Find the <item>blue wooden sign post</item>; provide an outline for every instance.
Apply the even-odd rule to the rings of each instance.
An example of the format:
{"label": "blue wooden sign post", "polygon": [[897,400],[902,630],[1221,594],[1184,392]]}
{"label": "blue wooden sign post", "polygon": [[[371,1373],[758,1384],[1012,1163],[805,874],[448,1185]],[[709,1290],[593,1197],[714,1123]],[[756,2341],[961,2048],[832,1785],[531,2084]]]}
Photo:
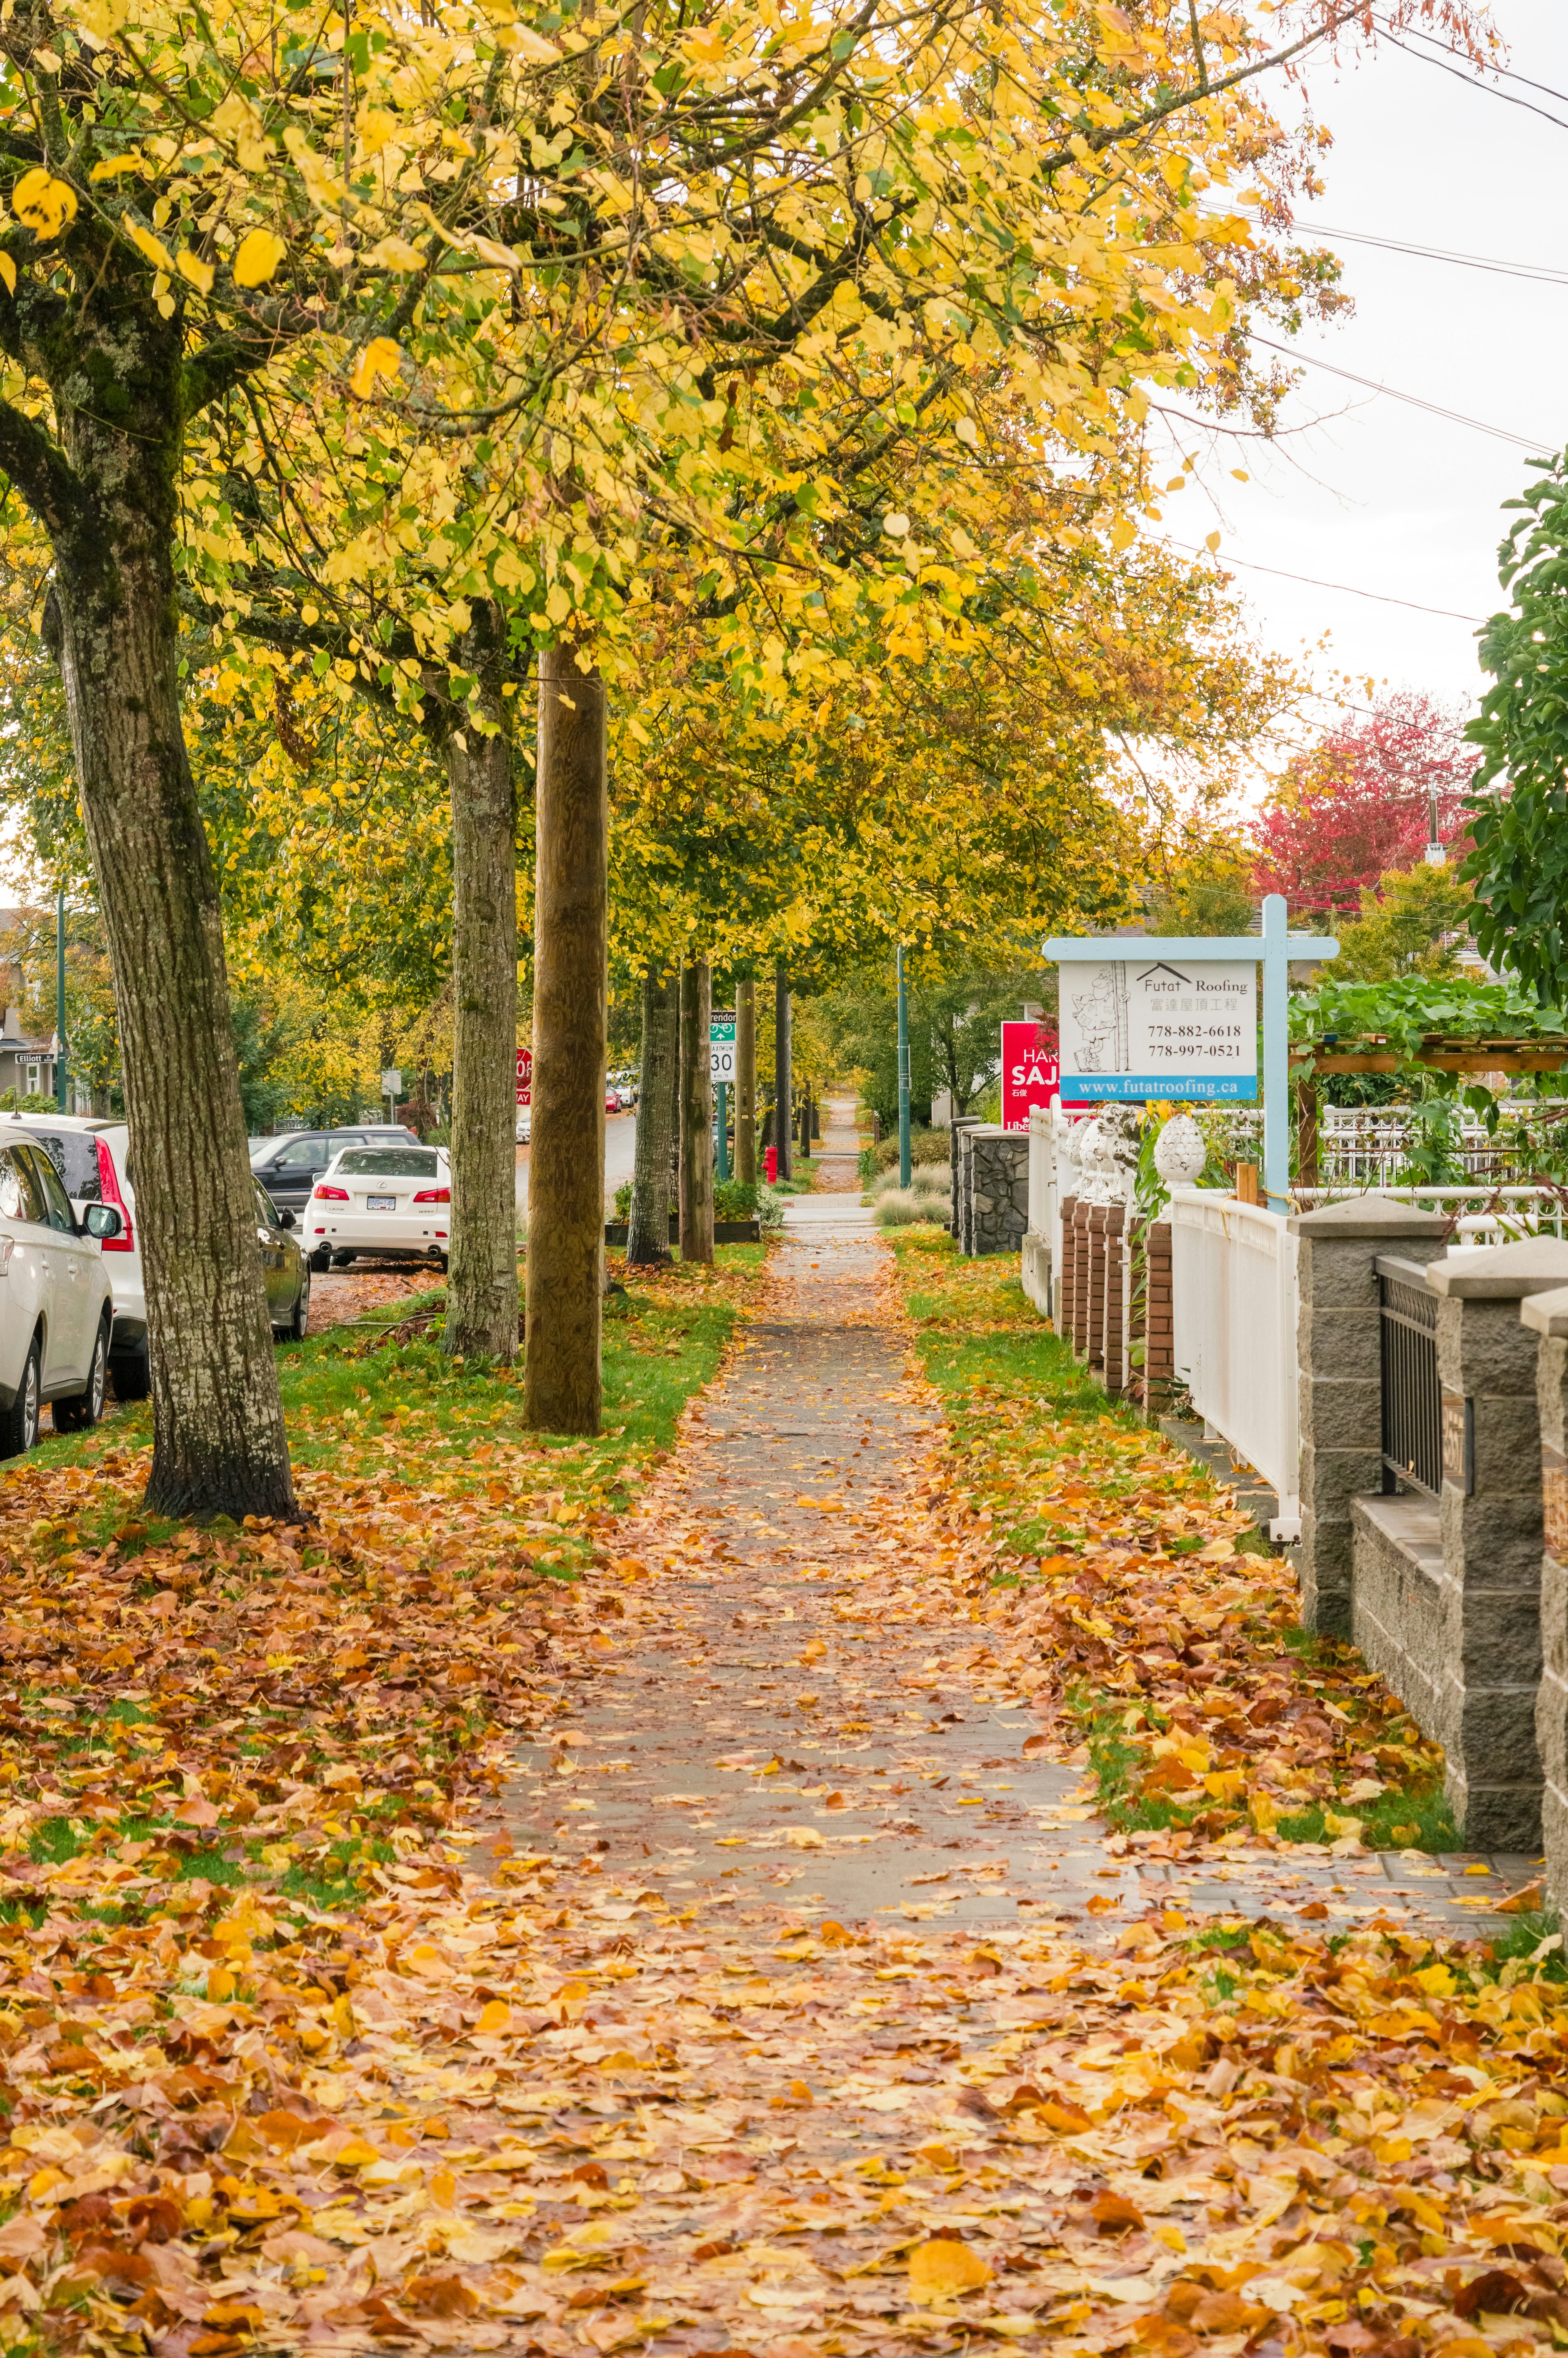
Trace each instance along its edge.
{"label": "blue wooden sign post", "polygon": [[[1195,968],[1200,987],[1203,968],[1262,964],[1263,1184],[1271,1209],[1288,1211],[1290,1149],[1288,971],[1291,962],[1321,962],[1337,956],[1338,941],[1319,935],[1290,935],[1286,901],[1276,893],[1263,899],[1261,936],[1052,938],[1044,945],[1043,955],[1062,964],[1137,967],[1145,975]],[[1064,1054],[1063,1093],[1121,1101],[1152,1098],[1256,1099],[1256,1082],[1248,1057],[1245,1076],[1236,1076],[1208,1058],[1200,1037],[1190,1051],[1164,1050],[1173,1060],[1168,1072],[1117,1071],[1115,1061],[1094,1074],[1069,1074]],[[1123,1050],[1130,1063],[1136,1061],[1130,1045]],[[1201,1022],[1186,1027],[1201,1033]],[[1108,1039],[1115,1027],[1107,1021]]]}

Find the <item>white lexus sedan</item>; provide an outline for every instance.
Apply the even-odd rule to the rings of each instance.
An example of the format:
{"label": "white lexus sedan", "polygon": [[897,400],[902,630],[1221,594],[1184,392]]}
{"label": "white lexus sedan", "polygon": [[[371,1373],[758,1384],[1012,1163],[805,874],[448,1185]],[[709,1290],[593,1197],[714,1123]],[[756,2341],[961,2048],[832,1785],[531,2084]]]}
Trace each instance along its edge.
{"label": "white lexus sedan", "polygon": [[80,1222],[49,1152],[31,1140],[16,1138],[0,1146],[0,1457],[24,1455],[38,1440],[40,1404],[52,1402],[56,1431],[80,1430],[96,1423],[103,1409],[113,1316],[111,1289],[100,1246],[124,1232],[123,1208],[101,1201],[88,1205]]}
{"label": "white lexus sedan", "polygon": [[302,1217],[301,1246],[316,1270],[348,1266],[357,1256],[432,1260],[446,1269],[449,1244],[450,1176],[449,1158],[444,1148],[412,1145],[347,1146],[335,1156],[315,1184]]}

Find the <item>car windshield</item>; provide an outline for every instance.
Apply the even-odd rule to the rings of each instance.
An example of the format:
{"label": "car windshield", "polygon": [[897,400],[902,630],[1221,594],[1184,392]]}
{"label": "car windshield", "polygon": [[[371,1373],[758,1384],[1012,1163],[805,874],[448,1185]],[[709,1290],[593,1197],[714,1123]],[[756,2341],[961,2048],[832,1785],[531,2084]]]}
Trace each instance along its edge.
{"label": "car windshield", "polygon": [[345,1151],[338,1159],[336,1170],[343,1175],[429,1178],[438,1174],[438,1158],[433,1151],[412,1148],[360,1149]]}
{"label": "car windshield", "polygon": [[49,1158],[69,1196],[80,1201],[97,1201],[102,1198],[96,1138],[86,1132],[48,1130],[28,1125],[27,1133],[31,1142],[41,1148]]}

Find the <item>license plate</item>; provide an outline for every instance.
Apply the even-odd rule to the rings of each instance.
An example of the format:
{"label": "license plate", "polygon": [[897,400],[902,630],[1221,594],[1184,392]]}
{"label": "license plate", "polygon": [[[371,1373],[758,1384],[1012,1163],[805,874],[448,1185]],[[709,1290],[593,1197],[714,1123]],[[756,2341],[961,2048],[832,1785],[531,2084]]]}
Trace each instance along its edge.
{"label": "license plate", "polygon": [[395,1211],[397,1207],[397,1198],[394,1195],[373,1195],[366,1196],[366,1208],[371,1211]]}

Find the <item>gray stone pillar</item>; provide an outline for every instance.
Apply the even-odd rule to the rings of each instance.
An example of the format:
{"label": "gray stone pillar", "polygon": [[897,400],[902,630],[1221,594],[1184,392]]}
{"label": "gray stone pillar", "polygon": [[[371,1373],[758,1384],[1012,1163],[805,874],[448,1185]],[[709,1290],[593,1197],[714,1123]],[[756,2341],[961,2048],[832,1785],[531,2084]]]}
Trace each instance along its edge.
{"label": "gray stone pillar", "polygon": [[963,1150],[970,1171],[969,1219],[964,1249],[975,1255],[1020,1251],[1027,1227],[1028,1164],[1028,1133],[1006,1130],[999,1125],[978,1125],[968,1131]]}
{"label": "gray stone pillar", "polygon": [[1543,1522],[1540,1605],[1541,1670],[1536,1708],[1536,1740],[1542,1779],[1541,1836],[1545,1855],[1546,1905],[1561,1912],[1568,1897],[1568,1484],[1563,1468],[1568,1458],[1568,1289],[1538,1293],[1520,1303],[1521,1324],[1537,1336],[1537,1400],[1540,1422]]}
{"label": "gray stone pillar", "polygon": [[1344,1640],[1351,1637],[1353,1578],[1351,1501],[1356,1495],[1381,1489],[1380,1295],[1373,1262],[1380,1251],[1427,1263],[1442,1250],[1449,1225],[1444,1218],[1371,1193],[1292,1217],[1290,1227],[1298,1240],[1299,1307],[1297,1336],[1302,1530],[1300,1562],[1304,1627]]}
{"label": "gray stone pillar", "polygon": [[1470,1848],[1509,1852],[1530,1850],[1541,1840],[1542,1773],[1535,1727],[1541,1664],[1542,1509],[1537,1335],[1522,1323],[1519,1303],[1568,1283],[1568,1242],[1541,1237],[1440,1260],[1428,1270],[1428,1284],[1438,1296],[1436,1361],[1443,1392],[1444,1475],[1441,1503],[1443,1632],[1437,1735],[1447,1754],[1445,1789]]}

